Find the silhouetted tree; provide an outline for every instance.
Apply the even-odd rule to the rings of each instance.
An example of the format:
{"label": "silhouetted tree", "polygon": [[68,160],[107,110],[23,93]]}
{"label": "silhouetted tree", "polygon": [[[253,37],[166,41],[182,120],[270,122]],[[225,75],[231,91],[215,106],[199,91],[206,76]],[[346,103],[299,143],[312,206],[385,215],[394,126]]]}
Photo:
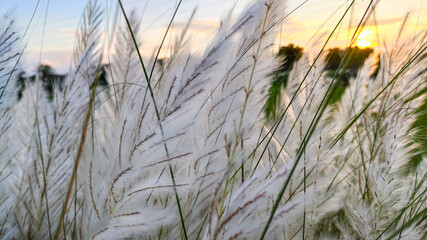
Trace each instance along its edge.
{"label": "silhouetted tree", "polygon": [[98,86],[107,86],[108,84],[107,80],[106,79],[106,73],[109,68],[109,64],[105,64],[101,66],[100,73],[98,81]]}
{"label": "silhouetted tree", "polygon": [[[351,47],[347,49],[334,48],[329,50],[326,56],[326,64],[325,69],[328,70],[328,73],[331,77],[334,76],[339,67],[341,66],[337,74],[337,78],[344,86],[348,85],[349,78],[356,77],[359,69],[364,63],[367,58],[373,52],[373,48],[368,48],[362,49],[358,47]],[[347,54],[344,60],[346,50],[347,50]]]}
{"label": "silhouetted tree", "polygon": [[16,83],[18,91],[17,90],[18,95],[18,99],[20,99],[22,98],[22,94],[25,87],[25,79],[26,81],[25,73],[26,75],[25,70],[24,72],[23,70],[19,72],[17,76],[17,81]]}
{"label": "silhouetted tree", "polygon": [[49,65],[42,65],[38,65],[36,74],[27,77],[25,71],[21,71],[18,75],[17,86],[19,88],[18,92],[18,96],[19,100],[22,96],[22,92],[25,90],[26,81],[33,82],[35,81],[37,77],[38,77],[42,84],[43,88],[47,93],[50,99],[53,99],[53,94],[54,86],[57,86],[61,91],[62,84],[65,79],[66,75],[56,74],[53,68]]}
{"label": "silhouetted tree", "polygon": [[279,106],[281,95],[281,89],[286,86],[290,71],[291,71],[294,64],[302,55],[303,51],[302,47],[295,45],[291,43],[289,45],[281,47],[278,52],[277,57],[281,59],[281,64],[278,70],[274,71],[274,79],[269,89],[269,96],[266,103],[265,109],[266,119],[275,119],[277,114],[277,107]]}
{"label": "silhouetted tree", "polygon": [[286,86],[287,80],[290,72],[295,62],[301,57],[303,52],[303,48],[299,46],[295,45],[291,43],[291,44],[288,45],[280,48],[277,57],[281,59],[282,61],[280,67],[277,71],[278,75],[278,79],[277,80],[281,81],[284,87]]}
{"label": "silhouetted tree", "polygon": [[60,85],[59,79],[55,74],[55,72],[51,66],[47,65],[40,65],[37,70],[37,74],[39,77],[40,81],[42,81],[44,89],[46,90],[50,99],[54,98],[53,97],[53,90],[54,84],[58,84]]}

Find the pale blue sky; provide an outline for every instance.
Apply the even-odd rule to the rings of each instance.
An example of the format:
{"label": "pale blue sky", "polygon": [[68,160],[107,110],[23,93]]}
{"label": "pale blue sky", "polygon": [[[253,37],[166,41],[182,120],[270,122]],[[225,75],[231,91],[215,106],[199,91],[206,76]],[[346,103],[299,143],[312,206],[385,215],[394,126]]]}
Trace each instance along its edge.
{"label": "pale blue sky", "polygon": [[[43,47],[42,62],[52,64],[58,72],[67,72],[74,40],[74,32],[88,0],[50,0],[49,8],[46,25],[46,32]],[[321,24],[341,5],[349,2],[349,0],[309,0],[306,4],[292,15],[282,26],[282,43],[295,42],[303,46]],[[206,41],[210,33],[214,32],[220,18],[236,3],[236,12],[241,11],[251,0],[184,0],[176,18],[176,24],[182,24],[187,20],[193,10],[197,5],[194,33],[200,32],[202,41]],[[376,12],[379,23],[385,26],[384,34],[390,34],[387,29],[397,26],[405,14],[412,11],[411,17],[412,25],[415,26],[414,22],[419,18],[417,29],[427,29],[426,6],[421,6],[422,0],[382,0],[379,4]],[[156,46],[172,14],[177,0],[149,0],[143,19],[142,30],[148,29],[142,35],[143,45],[142,49],[147,54]],[[24,42],[28,42],[27,50],[22,61],[23,68],[30,72],[38,63],[40,55],[42,34],[45,13],[48,0],[40,0],[40,4],[36,12],[34,20]],[[0,14],[7,13],[15,17],[17,25],[17,31],[23,33],[39,0],[0,0]],[[141,13],[148,0],[124,0],[125,6],[128,10],[136,9]],[[355,20],[361,15],[368,4],[370,0],[357,0],[353,14]],[[326,24],[322,30],[326,31],[333,26],[344,9],[342,7]],[[289,0],[287,6],[288,11],[293,9],[304,0]],[[105,7],[117,4],[117,0],[98,0]],[[338,37],[335,45],[345,45],[345,37]],[[350,20],[348,18],[344,26],[347,28]]]}

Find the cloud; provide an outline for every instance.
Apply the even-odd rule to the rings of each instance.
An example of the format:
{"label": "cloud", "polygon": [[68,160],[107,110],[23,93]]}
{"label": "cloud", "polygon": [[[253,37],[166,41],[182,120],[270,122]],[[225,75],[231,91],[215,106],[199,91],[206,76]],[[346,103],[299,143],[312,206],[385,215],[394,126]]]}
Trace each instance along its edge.
{"label": "cloud", "polygon": [[[192,21],[189,28],[192,30],[207,31],[211,31],[216,30],[219,26],[219,21],[214,20],[202,19],[198,19]],[[178,22],[174,24],[174,27],[179,29],[183,29],[186,27],[187,23],[188,22]]]}

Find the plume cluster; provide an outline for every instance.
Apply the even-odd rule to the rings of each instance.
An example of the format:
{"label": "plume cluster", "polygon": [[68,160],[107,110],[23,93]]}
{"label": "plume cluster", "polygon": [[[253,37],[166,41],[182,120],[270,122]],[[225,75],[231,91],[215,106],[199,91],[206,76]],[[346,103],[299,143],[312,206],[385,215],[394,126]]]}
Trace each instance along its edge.
{"label": "plume cluster", "polygon": [[273,122],[264,119],[263,110],[272,71],[279,65],[273,54],[278,22],[283,20],[284,0],[258,0],[234,20],[231,11],[222,21],[217,33],[203,49],[194,52],[184,35],[176,41],[172,54],[160,67],[155,58],[147,59],[140,56],[138,34],[141,20],[133,13],[118,23],[112,44],[113,51],[106,73],[107,87],[98,87],[104,42],[100,42],[103,11],[97,1],[89,1],[77,34],[72,66],[63,86],[57,86],[51,102],[38,81],[28,83],[20,101],[16,99],[14,64],[19,56],[16,35],[13,31],[13,21],[7,18],[0,24],[0,235],[2,239],[183,239],[331,239],[422,239],[426,237],[426,190],[427,166],[426,159],[413,165],[412,159],[417,148],[413,140],[416,111],[424,100],[423,90],[427,88],[425,48],[425,36],[420,36],[411,44],[397,45],[391,52],[384,48],[379,53],[381,64],[377,75],[372,75],[375,56],[370,57],[355,78],[351,80],[341,100],[333,105],[327,104],[336,80],[324,72],[324,64],[309,52],[300,58],[290,73],[287,88],[283,90],[279,118]]}

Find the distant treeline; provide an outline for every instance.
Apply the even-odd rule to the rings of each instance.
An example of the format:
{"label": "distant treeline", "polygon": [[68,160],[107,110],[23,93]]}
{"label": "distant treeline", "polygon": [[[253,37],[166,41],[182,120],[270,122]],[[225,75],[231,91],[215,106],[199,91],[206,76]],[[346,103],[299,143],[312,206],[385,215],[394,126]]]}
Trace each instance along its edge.
{"label": "distant treeline", "polygon": [[[17,85],[19,89],[18,94],[19,100],[22,96],[22,93],[25,88],[26,82],[35,82],[38,77],[44,89],[48,95],[51,100],[53,97],[53,92],[54,86],[58,86],[56,87],[61,91],[63,83],[67,76],[67,74],[57,74],[51,66],[46,64],[41,64],[43,65],[39,65],[35,74],[28,76],[25,71],[21,71],[18,75]],[[100,76],[98,81],[98,85],[105,86],[107,85],[106,77],[105,76],[108,65],[103,65],[100,70],[101,71]]]}
{"label": "distant treeline", "polygon": [[[357,47],[347,48],[348,49],[335,48],[329,49],[325,58],[325,72],[331,77],[335,76],[339,80],[339,84],[345,87],[348,83],[349,79],[356,76],[358,70],[363,64],[366,58],[373,52],[372,48],[361,49]],[[294,64],[303,54],[303,48],[294,44],[290,44],[280,48],[276,56],[282,60],[279,68],[273,72],[274,76],[274,80],[269,89],[269,98],[267,101],[265,110],[267,118],[275,118],[277,104],[280,98],[280,90],[286,86],[289,74]],[[21,97],[26,81],[33,82],[39,77],[43,87],[51,99],[53,96],[53,89],[55,85],[60,89],[67,75],[65,74],[57,74],[51,66],[47,65],[39,65],[35,74],[27,76],[25,71],[20,72],[18,77],[19,97]],[[102,66],[99,82],[99,85],[106,87],[107,83],[105,75],[108,68],[108,64]]]}

